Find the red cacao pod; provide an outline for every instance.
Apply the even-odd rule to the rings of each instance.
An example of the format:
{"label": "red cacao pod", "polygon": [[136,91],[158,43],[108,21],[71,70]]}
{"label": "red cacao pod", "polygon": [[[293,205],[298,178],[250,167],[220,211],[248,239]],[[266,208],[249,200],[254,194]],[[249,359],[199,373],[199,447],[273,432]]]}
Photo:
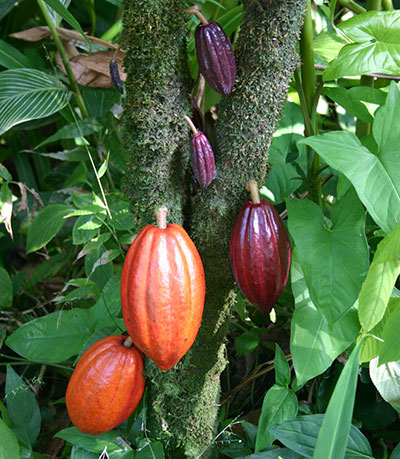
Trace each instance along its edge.
{"label": "red cacao pod", "polygon": [[145,380],[142,375],[143,367],[142,353],[134,347],[128,348],[124,346],[125,337],[121,335],[115,335],[100,340],[93,344],[81,357],[73,373],[68,385],[66,393],[66,404],[69,416],[72,422],[81,432],[96,435],[111,430],[126,420],[135,409],[141,400],[145,385]]}
{"label": "red cacao pod", "polygon": [[180,360],[193,344],[200,326],[204,306],[205,284],[203,266],[196,247],[184,229],[178,224],[160,224],[161,228],[149,224],[140,231],[129,249],[124,263],[121,281],[121,302],[124,321],[128,332],[136,346],[163,370],[167,370]]}
{"label": "red cacao pod", "polygon": [[208,84],[217,92],[224,95],[230,95],[236,76],[236,64],[232,48],[228,38],[219,24],[215,22],[210,22],[207,24],[200,24],[195,31],[195,44],[198,63],[199,67],[199,71],[204,77]]}
{"label": "red cacao pod", "polygon": [[215,161],[212,148],[206,136],[202,132],[198,131],[192,136],[190,146],[192,166],[193,173],[201,188],[204,189],[208,187],[215,175]]}
{"label": "red cacao pod", "polygon": [[231,264],[235,280],[242,292],[250,302],[264,313],[269,313],[283,291],[286,285],[289,273],[291,255],[288,235],[276,209],[267,201],[261,198],[260,203],[246,202],[242,208],[235,222],[230,241],[230,254]]}

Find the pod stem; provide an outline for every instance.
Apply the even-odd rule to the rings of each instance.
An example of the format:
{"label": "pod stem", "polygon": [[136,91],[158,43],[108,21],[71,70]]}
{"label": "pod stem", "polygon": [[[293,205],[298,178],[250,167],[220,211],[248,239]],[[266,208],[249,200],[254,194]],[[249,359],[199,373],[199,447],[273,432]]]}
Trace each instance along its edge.
{"label": "pod stem", "polygon": [[133,342],[130,336],[128,336],[123,343],[124,347],[129,348],[131,348],[133,346]]}
{"label": "pod stem", "polygon": [[197,128],[195,126],[191,119],[186,115],[183,117],[186,122],[190,127],[192,131],[195,136],[199,134],[199,132]]}
{"label": "pod stem", "polygon": [[157,226],[161,229],[166,229],[167,227],[167,222],[166,218],[168,213],[168,210],[166,206],[164,206],[161,208],[155,213],[156,221]]}
{"label": "pod stem", "polygon": [[193,14],[200,20],[203,25],[208,25],[209,23],[207,19],[202,14],[197,6],[194,6],[190,8],[189,7],[188,12]]}
{"label": "pod stem", "polygon": [[254,180],[249,180],[246,184],[246,188],[248,192],[250,192],[253,204],[260,204],[260,199],[258,187],[257,182]]}

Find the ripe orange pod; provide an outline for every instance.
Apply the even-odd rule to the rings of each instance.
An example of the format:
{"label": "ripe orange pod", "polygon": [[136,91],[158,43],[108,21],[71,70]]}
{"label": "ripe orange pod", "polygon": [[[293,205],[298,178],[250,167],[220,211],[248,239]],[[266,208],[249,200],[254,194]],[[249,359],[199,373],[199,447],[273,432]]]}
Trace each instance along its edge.
{"label": "ripe orange pod", "polygon": [[115,335],[100,340],[93,344],[81,357],[73,373],[68,385],[66,393],[66,405],[71,422],[83,433],[95,435],[109,431],[126,420],[138,405],[144,392],[145,380],[142,375],[143,369],[143,360],[141,352],[135,347],[127,347],[127,337],[120,335]]}
{"label": "ripe orange pod", "polygon": [[158,226],[148,225],[141,230],[129,249],[124,263],[121,281],[121,300],[123,316],[127,330],[135,345],[163,370],[167,370],[180,360],[193,344],[200,326],[204,305],[205,289],[204,270],[199,254],[193,242],[183,228],[177,224],[166,224],[166,208],[162,208],[157,214]]}

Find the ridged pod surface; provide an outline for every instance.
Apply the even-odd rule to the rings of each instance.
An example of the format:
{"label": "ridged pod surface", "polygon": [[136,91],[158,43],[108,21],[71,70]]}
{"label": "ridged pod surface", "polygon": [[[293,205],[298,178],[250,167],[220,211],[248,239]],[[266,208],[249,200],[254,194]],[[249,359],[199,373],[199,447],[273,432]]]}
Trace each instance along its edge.
{"label": "ridged pod surface", "polygon": [[120,335],[115,335],[100,340],[93,344],[81,357],[73,373],[68,385],[66,393],[66,404],[69,416],[72,422],[81,432],[89,434],[96,435],[110,430],[124,422],[136,408],[142,397],[146,381],[142,375],[143,369],[143,360],[141,352],[135,347],[127,348],[123,344],[127,337]]}
{"label": "ridged pod surface", "polygon": [[193,344],[200,326],[204,306],[205,284],[203,265],[196,247],[184,229],[179,224],[168,224],[164,229],[149,224],[141,230],[129,249],[124,263],[121,281],[121,298],[123,317],[128,332],[136,346],[163,370],[167,370],[180,360]]}
{"label": "ridged pod surface", "polygon": [[230,94],[236,77],[236,65],[232,47],[227,36],[219,24],[215,22],[210,22],[207,24],[200,24],[195,31],[195,44],[199,68],[199,72],[203,75],[208,84],[217,92],[226,96]]}
{"label": "ridged pod surface", "polygon": [[249,201],[244,204],[235,222],[230,241],[230,254],[231,264],[235,280],[242,292],[250,302],[264,313],[269,313],[283,291],[286,285],[289,273],[291,255],[288,234],[276,210],[268,201],[261,199],[259,205]]}
{"label": "ridged pod surface", "polygon": [[206,189],[213,179],[215,174],[215,161],[212,148],[207,138],[204,133],[198,131],[198,133],[192,136],[190,146],[192,167],[193,173],[201,188]]}

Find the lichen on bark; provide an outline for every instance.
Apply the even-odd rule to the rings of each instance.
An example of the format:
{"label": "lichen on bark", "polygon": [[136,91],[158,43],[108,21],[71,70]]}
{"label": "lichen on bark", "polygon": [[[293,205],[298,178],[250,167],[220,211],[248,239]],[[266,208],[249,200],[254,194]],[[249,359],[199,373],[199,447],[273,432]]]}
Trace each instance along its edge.
{"label": "lichen on bark", "polygon": [[[207,189],[191,198],[190,211],[185,220],[187,229],[196,243],[203,261],[206,277],[206,303],[201,328],[192,349],[173,369],[167,372],[159,371],[151,361],[146,363],[148,395],[148,421],[149,435],[163,442],[167,457],[178,458],[217,457],[213,442],[216,437],[219,395],[219,378],[226,365],[225,341],[235,299],[228,247],[231,230],[238,211],[246,199],[245,182],[252,178],[263,184],[268,170],[268,150],[285,101],[290,78],[298,62],[296,47],[307,0],[244,0],[244,15],[236,48],[237,78],[232,94],[221,102],[216,125],[215,150],[217,177]],[[168,205],[174,207],[169,219],[179,223],[183,221],[183,210],[188,200],[184,177],[185,171],[190,171],[186,156],[190,133],[180,124],[184,114],[188,114],[187,70],[183,52],[185,47],[184,1],[146,1],[125,0],[124,45],[127,52],[125,68],[128,73],[124,111],[125,146],[129,155],[127,192],[138,224],[147,223],[155,206]]]}

